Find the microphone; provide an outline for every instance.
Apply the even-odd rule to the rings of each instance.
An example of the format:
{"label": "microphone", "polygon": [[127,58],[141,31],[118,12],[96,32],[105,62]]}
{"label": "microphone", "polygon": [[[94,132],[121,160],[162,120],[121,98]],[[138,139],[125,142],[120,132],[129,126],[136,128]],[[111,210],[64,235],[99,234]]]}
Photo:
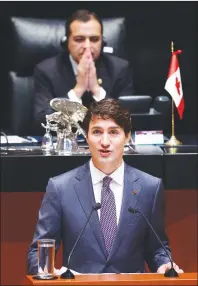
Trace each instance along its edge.
{"label": "microphone", "polygon": [[94,211],[99,210],[101,208],[101,204],[100,203],[96,203],[92,208],[90,213],[85,224],[80,233],[70,253],[68,258],[67,267],[67,271],[66,271],[59,276],[63,279],[74,279],[75,277],[73,273],[71,271],[69,265],[70,267],[70,260],[74,250],[82,235],[90,219],[93,212]]}
{"label": "microphone", "polygon": [[166,277],[177,277],[179,276],[175,269],[174,269],[173,265],[173,261],[171,257],[161,240],[150,223],[149,221],[143,213],[139,210],[135,209],[130,206],[129,206],[128,210],[129,212],[134,214],[139,213],[143,216],[146,221],[151,229],[155,235],[157,239],[160,243],[170,260],[171,264],[171,269],[167,270],[164,275]]}

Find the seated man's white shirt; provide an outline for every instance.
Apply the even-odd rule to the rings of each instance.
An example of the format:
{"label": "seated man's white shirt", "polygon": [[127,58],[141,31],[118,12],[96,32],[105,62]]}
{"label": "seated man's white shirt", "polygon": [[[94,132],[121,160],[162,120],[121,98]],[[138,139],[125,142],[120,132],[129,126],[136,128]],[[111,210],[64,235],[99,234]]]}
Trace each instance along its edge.
{"label": "seated man's white shirt", "polygon": [[[72,101],[77,102],[81,104],[82,104],[82,99],[76,95],[73,89],[68,92],[68,98]],[[97,101],[99,101],[105,98],[106,94],[106,92],[101,86],[100,88],[100,93],[99,97],[97,97],[93,95],[93,98]],[[73,59],[71,55],[69,55],[69,57],[72,67],[73,71],[75,75],[76,77],[77,75],[77,66],[78,66],[76,62]]]}

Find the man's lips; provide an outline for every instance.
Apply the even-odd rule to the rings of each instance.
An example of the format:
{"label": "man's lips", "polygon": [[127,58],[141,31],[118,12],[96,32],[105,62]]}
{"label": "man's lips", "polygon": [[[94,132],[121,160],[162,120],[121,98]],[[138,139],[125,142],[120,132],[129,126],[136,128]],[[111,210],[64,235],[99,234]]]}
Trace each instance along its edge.
{"label": "man's lips", "polygon": [[104,149],[100,149],[99,151],[101,155],[101,156],[106,157],[110,155],[112,151]]}

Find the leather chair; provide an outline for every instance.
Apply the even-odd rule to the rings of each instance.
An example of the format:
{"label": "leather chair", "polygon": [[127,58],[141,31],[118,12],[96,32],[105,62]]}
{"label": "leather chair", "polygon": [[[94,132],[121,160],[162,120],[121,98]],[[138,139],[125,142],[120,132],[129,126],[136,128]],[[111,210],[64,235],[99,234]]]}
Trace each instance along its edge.
{"label": "leather chair", "polygon": [[123,107],[125,107],[129,109],[131,115],[132,127],[133,131],[144,130],[163,130],[165,133],[169,131],[171,116],[171,102],[168,96],[162,95],[157,96],[153,98],[152,96],[148,95],[137,95],[133,96],[129,95],[125,96],[118,97]]}
{"label": "leather chair", "polygon": [[[54,56],[62,50],[61,43],[65,33],[65,19],[44,19],[28,18],[12,17],[10,20],[10,34],[12,46],[12,50],[8,75],[8,84],[10,101],[9,124],[8,133],[20,135],[33,135],[31,127],[33,112],[33,96],[34,96],[32,75],[35,65],[46,58]],[[163,125],[159,120],[169,107],[170,101],[168,97],[158,97],[153,100],[151,96],[147,95],[130,95],[126,97],[120,97],[120,100],[123,105],[130,109],[132,117],[133,129],[137,130],[156,129],[163,129]],[[126,58],[126,54],[124,49],[125,33],[125,18],[110,18],[108,19],[103,19],[104,31],[104,40],[108,46],[113,48],[113,53],[118,56]],[[151,119],[149,124],[149,118]]]}

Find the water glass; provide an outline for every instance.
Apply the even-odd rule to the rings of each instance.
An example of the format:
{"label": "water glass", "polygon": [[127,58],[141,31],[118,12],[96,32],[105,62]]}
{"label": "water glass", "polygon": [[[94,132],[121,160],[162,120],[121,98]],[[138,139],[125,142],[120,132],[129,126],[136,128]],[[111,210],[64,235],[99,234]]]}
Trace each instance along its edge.
{"label": "water glass", "polygon": [[41,239],[39,240],[38,241],[38,276],[42,278],[43,279],[49,279],[54,276],[54,269],[55,251],[55,240],[53,239]]}

